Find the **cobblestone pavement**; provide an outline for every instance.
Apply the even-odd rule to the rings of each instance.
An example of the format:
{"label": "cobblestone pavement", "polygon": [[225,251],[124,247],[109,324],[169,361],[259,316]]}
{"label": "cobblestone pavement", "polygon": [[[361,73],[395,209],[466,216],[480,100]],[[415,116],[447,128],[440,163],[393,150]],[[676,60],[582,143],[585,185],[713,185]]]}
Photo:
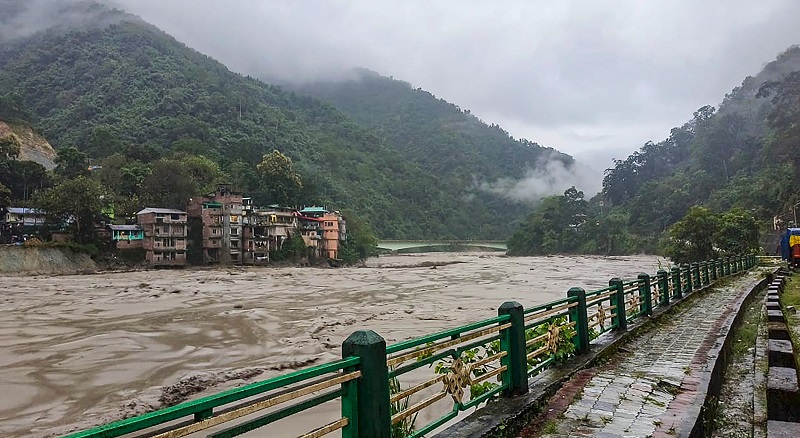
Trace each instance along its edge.
{"label": "cobblestone pavement", "polygon": [[[695,402],[701,374],[706,370],[709,350],[716,342],[720,329],[755,282],[755,274],[748,274],[733,281],[730,285],[701,292],[702,296],[662,317],[654,328],[627,343],[613,362],[572,378],[581,380],[570,394],[561,394],[562,401],[551,400],[540,434],[546,437],[598,437],[613,438],[626,437],[675,436],[674,426],[685,417],[687,406]],[[563,389],[568,391],[569,383]]]}

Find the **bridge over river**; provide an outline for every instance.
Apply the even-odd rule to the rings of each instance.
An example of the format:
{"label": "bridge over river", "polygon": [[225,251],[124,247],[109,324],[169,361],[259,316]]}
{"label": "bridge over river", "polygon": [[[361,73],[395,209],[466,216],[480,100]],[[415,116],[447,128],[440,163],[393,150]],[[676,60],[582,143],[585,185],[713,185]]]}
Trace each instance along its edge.
{"label": "bridge over river", "polygon": [[394,252],[411,252],[434,251],[476,249],[481,249],[497,251],[507,251],[507,246],[505,241],[480,240],[450,240],[434,241],[412,240],[381,240],[378,244],[378,249]]}

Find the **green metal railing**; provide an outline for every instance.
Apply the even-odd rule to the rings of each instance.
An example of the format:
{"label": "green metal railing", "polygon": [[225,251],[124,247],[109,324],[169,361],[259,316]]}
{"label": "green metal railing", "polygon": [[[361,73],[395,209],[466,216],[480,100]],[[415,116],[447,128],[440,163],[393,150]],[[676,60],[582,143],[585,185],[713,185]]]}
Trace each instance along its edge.
{"label": "green metal railing", "polygon": [[608,287],[589,292],[577,287],[570,288],[565,298],[526,309],[517,302],[507,302],[500,306],[496,317],[387,346],[385,340],[373,331],[357,331],[343,342],[341,360],[294,372],[74,434],[67,438],[107,438],[123,436],[174,438],[212,429],[204,436],[216,438],[237,436],[326,403],[339,403],[340,416],[337,420],[318,426],[301,437],[307,438],[320,437],[340,429],[342,438],[367,437],[385,438],[401,435],[420,438],[457,417],[459,413],[496,397],[527,393],[529,379],[569,357],[589,352],[593,339],[606,332],[626,330],[629,324],[718,280],[756,266],[756,258],[753,254],[673,267],[670,271],[660,270],[653,276],[641,274],[633,282],[612,278]]}

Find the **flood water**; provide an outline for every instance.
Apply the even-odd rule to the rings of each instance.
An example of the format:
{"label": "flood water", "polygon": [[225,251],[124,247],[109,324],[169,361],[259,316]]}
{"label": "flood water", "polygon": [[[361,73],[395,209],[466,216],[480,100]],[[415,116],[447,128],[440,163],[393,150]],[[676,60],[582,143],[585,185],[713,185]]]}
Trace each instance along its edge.
{"label": "flood water", "polygon": [[[0,437],[52,436],[141,413],[159,406],[159,399],[194,397],[340,358],[341,342],[356,329],[373,329],[391,343],[495,316],[502,302],[515,299],[526,307],[564,297],[569,287],[578,286],[591,290],[605,287],[612,276],[632,279],[640,272],[654,273],[666,263],[655,256],[607,257],[533,257],[511,258],[493,253],[432,253],[386,256],[371,260],[366,267],[330,269],[302,268],[235,268],[170,270],[49,277],[0,277],[0,394]],[[297,429],[297,422],[275,432],[255,431],[246,436],[294,436],[316,426]],[[432,269],[429,263],[458,262]]]}

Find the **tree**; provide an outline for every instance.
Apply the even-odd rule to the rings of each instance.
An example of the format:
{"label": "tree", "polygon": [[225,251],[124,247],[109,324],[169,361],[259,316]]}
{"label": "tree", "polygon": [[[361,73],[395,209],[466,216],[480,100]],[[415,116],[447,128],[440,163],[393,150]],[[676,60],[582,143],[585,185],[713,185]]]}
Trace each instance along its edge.
{"label": "tree", "polygon": [[[15,182],[16,178],[14,174],[14,164],[20,152],[21,144],[15,133],[7,136],[0,138],[0,184],[6,184],[11,185]],[[4,185],[5,190],[10,190],[10,188]],[[9,193],[9,199],[11,196]]]}
{"label": "tree", "polygon": [[299,174],[295,172],[291,159],[279,151],[275,149],[272,153],[263,155],[261,162],[256,166],[260,173],[260,181],[262,189],[275,202],[284,205],[289,205],[300,200],[295,198],[299,192],[303,187],[303,183]]}
{"label": "tree", "polygon": [[669,233],[670,241],[666,248],[666,253],[675,263],[687,263],[716,258],[717,253],[714,247],[714,237],[717,232],[719,224],[719,219],[704,207],[696,206],[691,208],[687,214],[670,228]]}
{"label": "tree", "polygon": [[9,206],[11,202],[11,190],[1,183],[0,184],[0,209],[4,208]]}
{"label": "tree", "polygon": [[19,138],[15,134],[11,134],[4,137],[0,138],[0,163],[5,163],[16,160],[20,153],[21,145]]}
{"label": "tree", "polygon": [[37,193],[33,204],[46,212],[51,221],[57,224],[70,224],[75,240],[80,243],[88,242],[93,239],[93,228],[95,220],[107,203],[106,194],[100,183],[85,176],[80,176],[75,179],[65,180],[51,188]]}
{"label": "tree", "polygon": [[771,81],[762,85],[758,92],[757,97],[763,97],[772,96],[771,102],[773,106],[767,118],[770,127],[773,131],[770,144],[770,151],[773,159],[787,160],[793,163],[795,185],[800,181],[800,156],[797,152],[800,145],[800,123],[796,122],[800,119],[800,72],[796,71],[788,74],[782,81]]}
{"label": "tree", "polygon": [[144,179],[142,190],[142,200],[149,206],[167,208],[185,209],[189,199],[196,195],[201,194],[185,166],[170,160],[160,160],[152,164],[150,174]]}
{"label": "tree", "polygon": [[354,263],[365,260],[377,254],[377,239],[368,224],[359,218],[351,211],[344,211],[343,215],[346,225],[346,239],[339,252],[339,257],[346,263]]}
{"label": "tree", "polygon": [[55,161],[57,165],[55,171],[56,174],[68,179],[74,179],[80,176],[88,175],[88,162],[87,155],[74,147],[67,147],[59,150]]}
{"label": "tree", "polygon": [[751,252],[756,251],[760,248],[760,240],[759,225],[753,215],[741,209],[734,209],[720,216],[718,229],[714,237],[715,245],[724,255],[738,255]]}
{"label": "tree", "polygon": [[36,189],[41,189],[49,186],[49,179],[47,171],[43,166],[36,162],[30,161],[16,161],[11,171],[12,178],[8,185],[12,192],[13,197],[24,202],[31,198]]}

